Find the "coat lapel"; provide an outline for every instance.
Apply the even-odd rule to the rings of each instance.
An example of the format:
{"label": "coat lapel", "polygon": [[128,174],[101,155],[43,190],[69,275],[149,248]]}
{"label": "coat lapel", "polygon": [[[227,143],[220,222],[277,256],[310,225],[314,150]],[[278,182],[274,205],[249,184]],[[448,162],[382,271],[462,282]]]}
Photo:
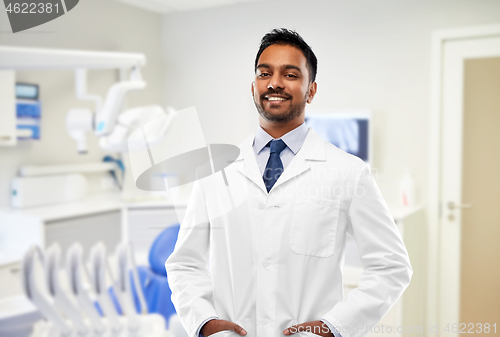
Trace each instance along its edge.
{"label": "coat lapel", "polygon": [[310,128],[303,145],[278,179],[271,191],[293,178],[296,177],[306,171],[310,168],[310,161],[326,161],[326,156],[325,141],[311,128]]}
{"label": "coat lapel", "polygon": [[[326,161],[326,154],[325,141],[310,127],[303,145],[279,178],[271,191],[287,181],[297,176],[306,171],[310,168],[310,161]],[[263,192],[267,194],[266,188],[258,166],[253,148],[253,142],[255,135],[250,135],[240,146],[240,154],[235,161],[238,165],[238,170],[260,188]]]}
{"label": "coat lapel", "polygon": [[234,163],[238,163],[238,170],[249,179],[258,186],[261,190],[267,194],[267,191],[262,177],[260,174],[260,170],[253,149],[253,142],[255,137],[255,133],[246,139],[240,146],[240,154]]}

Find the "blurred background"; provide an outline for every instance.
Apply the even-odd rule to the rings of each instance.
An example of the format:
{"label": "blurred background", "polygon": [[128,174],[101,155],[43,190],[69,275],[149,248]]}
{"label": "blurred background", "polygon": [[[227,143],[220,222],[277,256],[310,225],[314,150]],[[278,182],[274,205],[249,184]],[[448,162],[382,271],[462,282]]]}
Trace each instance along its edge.
{"label": "blurred background", "polygon": [[[41,317],[23,294],[21,259],[33,243],[45,249],[58,242],[64,255],[75,241],[81,242],[86,259],[93,244],[102,240],[111,255],[121,242],[132,241],[137,263],[161,282],[166,278],[156,266],[151,249],[164,232],[181,221],[189,193],[147,192],[135,188],[136,172],[131,174],[126,137],[142,123],[195,105],[206,144],[238,144],[255,131],[259,120],[250,94],[254,60],[262,36],[273,28],[283,27],[296,30],[312,48],[318,59],[318,93],[307,111],[311,125],[331,125],[327,130],[352,130],[355,144],[344,147],[370,164],[379,187],[404,238],[414,270],[412,283],[381,323],[394,328],[390,331],[373,331],[373,335],[458,335],[461,330],[499,336],[500,306],[500,174],[500,2],[496,0],[322,0],[260,1],[230,0],[84,0],[60,18],[13,34],[6,11],[0,9],[0,285],[0,336],[31,335]],[[361,267],[353,240],[347,242],[345,281],[346,293],[357,286]],[[101,120],[112,123],[108,133],[99,133],[99,124],[88,122],[92,112],[109,111]],[[156,308],[148,302],[150,311],[157,312],[168,321],[174,314],[172,309]],[[114,85],[120,82],[132,83],[130,88]],[[176,132],[187,134],[193,130],[186,128]],[[332,140],[340,148],[346,141]],[[175,229],[167,240],[175,239]]]}

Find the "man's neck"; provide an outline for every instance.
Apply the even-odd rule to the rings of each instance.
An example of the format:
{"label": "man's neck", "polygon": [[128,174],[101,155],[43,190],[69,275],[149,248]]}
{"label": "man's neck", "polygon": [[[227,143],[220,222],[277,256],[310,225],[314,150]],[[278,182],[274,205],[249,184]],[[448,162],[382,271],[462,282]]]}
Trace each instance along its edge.
{"label": "man's neck", "polygon": [[265,120],[259,116],[259,123],[262,128],[271,136],[275,139],[279,138],[298,127],[304,122],[304,118],[295,119],[287,123],[280,123],[270,122]]}

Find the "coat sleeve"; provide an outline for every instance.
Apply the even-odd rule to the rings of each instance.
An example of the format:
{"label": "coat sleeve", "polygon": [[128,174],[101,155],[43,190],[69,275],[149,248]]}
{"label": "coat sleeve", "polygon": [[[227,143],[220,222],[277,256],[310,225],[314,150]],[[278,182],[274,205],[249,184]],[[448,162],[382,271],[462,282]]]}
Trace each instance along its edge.
{"label": "coat sleeve", "polygon": [[213,286],[207,264],[209,254],[210,228],[200,181],[195,181],[184,219],[180,227],[177,241],[174,250],[165,263],[168,281],[172,294],[171,298],[179,318],[189,337],[196,337],[197,330],[207,318],[218,316],[213,303]]}
{"label": "coat sleeve", "polygon": [[359,286],[350,292],[345,300],[336,304],[332,309],[321,317],[330,322],[343,337],[363,337],[375,326],[396,302],[409,284],[413,272],[405,245],[396,225],[367,164],[363,163],[362,168],[358,172],[351,202],[348,213],[347,231],[356,241],[364,271],[361,276]]}

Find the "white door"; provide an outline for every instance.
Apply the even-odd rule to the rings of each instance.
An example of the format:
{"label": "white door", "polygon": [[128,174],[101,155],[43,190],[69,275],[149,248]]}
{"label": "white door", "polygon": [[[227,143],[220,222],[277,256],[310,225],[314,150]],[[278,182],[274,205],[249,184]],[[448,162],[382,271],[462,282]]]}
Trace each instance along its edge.
{"label": "white door", "polygon": [[[491,261],[490,270],[486,268],[467,280],[467,284],[463,284],[463,247],[472,237],[462,235],[468,212],[480,209],[478,205],[466,199],[471,194],[464,194],[463,185],[467,178],[464,174],[464,167],[470,166],[487,168],[491,163],[487,160],[471,163],[471,157],[466,154],[485,150],[484,148],[470,149],[470,145],[464,137],[464,114],[464,103],[465,71],[468,60],[475,60],[500,57],[500,33],[496,36],[462,39],[446,41],[443,47],[442,72],[441,142],[440,189],[439,255],[438,276],[438,308],[440,336],[458,336],[458,333],[478,333],[488,322],[495,331],[490,331],[488,335],[498,335],[500,331],[500,320],[491,321],[491,312],[485,306],[483,312],[479,312],[479,317],[485,317],[482,321],[461,322],[464,318],[461,306],[461,296],[465,288],[470,290],[474,287],[485,287],[484,280],[489,277],[488,273],[500,269],[500,256],[490,256],[497,261]],[[479,242],[474,250],[469,250],[466,257],[471,261],[477,260],[478,264],[483,263],[480,250],[487,249],[487,244],[483,245]],[[500,156],[500,142],[491,142],[491,160],[497,161]],[[491,118],[490,123],[498,123],[499,119],[493,114],[480,116],[474,113],[468,118]],[[485,183],[485,179],[490,179],[485,171],[484,176],[476,173],[476,183]],[[484,220],[473,221],[466,226],[484,226]],[[495,203],[500,210],[500,198]],[[474,228],[470,229],[468,233],[475,233]],[[481,138],[480,132],[474,137]],[[498,182],[491,181],[492,187]],[[500,222],[495,226],[500,229]],[[485,138],[482,144],[488,143]],[[500,303],[498,298],[495,307]],[[500,73],[496,75],[500,80]],[[500,91],[496,95],[500,98]],[[494,297],[499,294],[490,294]],[[500,130],[499,124],[496,130]]]}

